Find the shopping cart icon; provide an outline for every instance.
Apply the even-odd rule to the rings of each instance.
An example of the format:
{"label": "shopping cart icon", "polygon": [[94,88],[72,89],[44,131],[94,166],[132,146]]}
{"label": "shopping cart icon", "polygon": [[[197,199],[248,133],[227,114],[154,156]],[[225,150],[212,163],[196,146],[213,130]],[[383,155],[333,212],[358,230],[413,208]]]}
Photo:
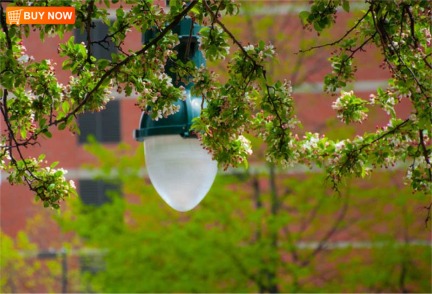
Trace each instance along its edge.
{"label": "shopping cart icon", "polygon": [[18,10],[9,11],[8,10],[7,15],[9,23],[10,24],[15,24],[19,25],[19,24],[21,13],[23,9],[16,9]]}

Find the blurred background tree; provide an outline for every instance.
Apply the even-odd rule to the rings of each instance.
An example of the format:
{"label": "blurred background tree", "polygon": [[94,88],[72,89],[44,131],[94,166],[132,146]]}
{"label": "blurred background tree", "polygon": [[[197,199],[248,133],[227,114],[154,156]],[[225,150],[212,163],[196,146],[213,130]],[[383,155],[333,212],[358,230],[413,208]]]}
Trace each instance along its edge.
{"label": "blurred background tree", "polygon": [[14,239],[0,231],[0,239],[1,243],[0,250],[0,293],[24,293],[45,292],[49,293],[62,292],[75,292],[79,283],[79,272],[70,264],[70,252],[65,248],[62,250],[56,250],[54,246],[47,250],[42,250],[37,241],[34,235],[41,228],[37,225],[49,223],[49,216],[44,215],[43,222],[39,223],[41,214],[29,220],[26,230],[20,231]]}
{"label": "blurred background tree", "polygon": [[93,267],[100,270],[87,272],[82,282],[90,289],[99,292],[349,292],[428,292],[430,288],[430,253],[429,232],[415,216],[421,211],[422,201],[413,197],[408,190],[394,184],[394,174],[380,174],[373,182],[373,186],[365,182],[353,182],[342,190],[340,198],[322,184],[323,176],[319,174],[297,175],[275,174],[276,169],[270,167],[258,172],[239,171],[219,176],[211,191],[199,208],[187,214],[176,213],[161,200],[150,185],[142,180],[141,171],[142,149],[133,157],[127,157],[128,146],[121,146],[115,150],[109,150],[94,142],[87,149],[99,159],[101,171],[100,178],[121,185],[125,194],[134,196],[124,197],[111,192],[111,201],[101,206],[88,206],[75,199],[71,208],[58,220],[63,228],[75,232],[83,238],[83,246],[99,249],[103,256],[93,261]]}

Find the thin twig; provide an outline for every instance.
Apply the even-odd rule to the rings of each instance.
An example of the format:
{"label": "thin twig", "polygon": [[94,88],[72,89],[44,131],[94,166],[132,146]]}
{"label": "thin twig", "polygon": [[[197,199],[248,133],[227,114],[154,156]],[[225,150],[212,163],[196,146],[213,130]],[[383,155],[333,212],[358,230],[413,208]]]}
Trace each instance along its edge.
{"label": "thin twig", "polygon": [[372,7],[370,6],[368,10],[357,22],[354,26],[345,33],[342,37],[335,41],[330,43],[314,46],[311,47],[305,50],[298,50],[300,51],[296,54],[300,53],[304,53],[317,49],[325,47],[333,46],[339,43],[345,39],[352,31],[356,29],[359,25],[366,17],[371,11]]}
{"label": "thin twig", "polygon": [[425,228],[428,228],[428,223],[430,222],[431,218],[431,212],[432,206],[432,202],[428,205],[423,208],[427,210],[427,214],[424,222],[425,222]]}
{"label": "thin twig", "polygon": [[[424,158],[429,167],[431,164],[429,157],[427,148],[425,144],[423,130],[419,130],[420,145],[422,149]],[[430,167],[426,170],[428,170],[429,180],[430,181],[432,182],[432,172]]]}
{"label": "thin twig", "polygon": [[347,157],[345,161],[341,164],[342,169],[349,167],[350,167],[350,163],[354,161],[355,160],[357,155],[365,148],[370,146],[381,140],[387,136],[392,134],[399,130],[401,128],[411,120],[408,118],[390,130],[382,134],[370,142],[366,144],[364,144],[358,148],[353,150],[347,154]]}
{"label": "thin twig", "polygon": [[[0,108],[0,110],[4,118],[4,120],[7,126],[9,137],[10,145],[12,145],[12,141],[17,146],[16,150],[20,159],[24,165],[24,170],[28,172],[28,175],[24,173],[24,179],[28,185],[31,190],[34,190],[31,181],[28,177],[29,174],[33,179],[40,180],[37,176],[36,177],[29,168],[25,158],[22,153],[21,149],[17,140],[8,116],[8,110],[7,101],[8,91],[4,88],[3,97],[3,104],[4,102],[3,108]],[[18,165],[16,160],[13,155],[12,148],[9,148],[8,152],[11,159],[12,164],[16,167],[17,170],[22,170]]]}
{"label": "thin twig", "polygon": [[414,40],[414,44],[416,50],[418,47],[418,42],[419,42],[416,36],[415,35],[415,22],[412,14],[407,4],[403,5],[403,10],[405,10],[409,17],[410,21],[410,28],[412,37]]}
{"label": "thin twig", "polygon": [[345,217],[348,210],[349,194],[344,197],[345,200],[343,204],[343,207],[340,209],[338,214],[330,230],[326,232],[324,236],[320,241],[316,249],[305,258],[301,264],[303,267],[308,265],[317,254],[318,254],[324,249],[327,242],[339,229],[343,220]]}
{"label": "thin twig", "polygon": [[87,35],[87,63],[91,63],[92,50],[91,45],[92,45],[91,38],[92,15],[93,14],[94,6],[94,0],[90,0],[87,7],[87,16],[85,20],[85,27]]}
{"label": "thin twig", "polygon": [[204,0],[203,2],[206,9],[210,14],[212,16],[212,20],[218,24],[230,38],[239,48],[245,56],[249,59],[255,64],[256,64],[256,62],[248,53],[244,48],[243,46],[236,38],[231,32],[231,31],[227,29],[225,25],[221,22],[208,5],[207,0]]}

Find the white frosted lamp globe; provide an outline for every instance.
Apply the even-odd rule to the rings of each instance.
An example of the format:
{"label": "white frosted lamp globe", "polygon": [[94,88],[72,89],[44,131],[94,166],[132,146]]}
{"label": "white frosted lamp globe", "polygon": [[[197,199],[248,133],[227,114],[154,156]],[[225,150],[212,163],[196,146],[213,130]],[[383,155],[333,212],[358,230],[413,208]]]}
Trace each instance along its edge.
{"label": "white frosted lamp globe", "polygon": [[184,138],[179,135],[157,135],[144,138],[145,157],[148,174],[152,183],[156,190],[166,203],[174,209],[182,212],[190,210],[197,206],[208,192],[215,178],[217,171],[217,162],[212,160],[211,156],[200,144],[199,140],[195,138]]}

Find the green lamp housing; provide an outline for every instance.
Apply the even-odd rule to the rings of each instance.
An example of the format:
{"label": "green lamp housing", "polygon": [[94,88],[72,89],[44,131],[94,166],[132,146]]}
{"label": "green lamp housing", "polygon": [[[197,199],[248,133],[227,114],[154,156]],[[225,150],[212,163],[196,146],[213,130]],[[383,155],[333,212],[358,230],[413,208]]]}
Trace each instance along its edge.
{"label": "green lamp housing", "polygon": [[201,97],[190,97],[190,90],[186,89],[186,99],[177,101],[173,104],[180,107],[178,112],[169,116],[166,118],[162,118],[158,120],[154,120],[145,112],[142,113],[140,124],[140,128],[135,130],[134,136],[136,140],[142,142],[147,136],[166,135],[179,135],[185,138],[196,137],[196,136],[191,130],[192,120],[200,115],[202,99]]}
{"label": "green lamp housing", "polygon": [[[165,69],[166,73],[171,77],[174,85],[182,86],[186,88],[186,100],[179,100],[173,104],[179,107],[179,111],[169,117],[160,119],[155,121],[144,111],[142,115],[139,129],[135,130],[134,136],[137,141],[143,141],[145,137],[159,135],[178,134],[186,138],[194,135],[190,130],[192,123],[192,119],[200,115],[202,101],[202,97],[190,97],[190,89],[193,85],[193,83],[184,84],[170,68],[174,67],[174,62],[169,60]],[[197,67],[205,65],[205,60],[201,52],[198,48],[198,33],[201,27],[193,22],[191,18],[184,18],[172,31],[179,36],[180,44],[173,49],[178,52],[177,56],[181,61],[186,62],[192,60]],[[143,36],[143,42],[146,43],[155,37],[158,32],[152,29],[146,32]]]}
{"label": "green lamp housing", "polygon": [[[178,112],[165,118],[153,121],[146,111],[141,114],[140,128],[135,130],[134,134],[135,140],[144,142],[145,157],[148,174],[155,189],[168,205],[178,211],[188,211],[195,207],[205,197],[213,182],[217,172],[217,162],[213,160],[211,156],[201,145],[196,135],[191,130],[192,120],[200,115],[202,104],[202,97],[192,97],[190,89],[193,85],[190,81],[187,85],[181,81],[171,69],[175,66],[174,61],[168,61],[165,70],[172,79],[174,85],[183,86],[186,90],[186,100],[180,99],[173,104],[179,106]],[[192,60],[196,66],[204,65],[205,61],[202,54],[199,50],[198,37],[199,27],[189,18],[184,18],[172,31],[179,35],[180,44],[175,47],[178,59],[184,62]],[[143,38],[145,43],[154,38],[157,32],[152,29],[145,33]]]}

